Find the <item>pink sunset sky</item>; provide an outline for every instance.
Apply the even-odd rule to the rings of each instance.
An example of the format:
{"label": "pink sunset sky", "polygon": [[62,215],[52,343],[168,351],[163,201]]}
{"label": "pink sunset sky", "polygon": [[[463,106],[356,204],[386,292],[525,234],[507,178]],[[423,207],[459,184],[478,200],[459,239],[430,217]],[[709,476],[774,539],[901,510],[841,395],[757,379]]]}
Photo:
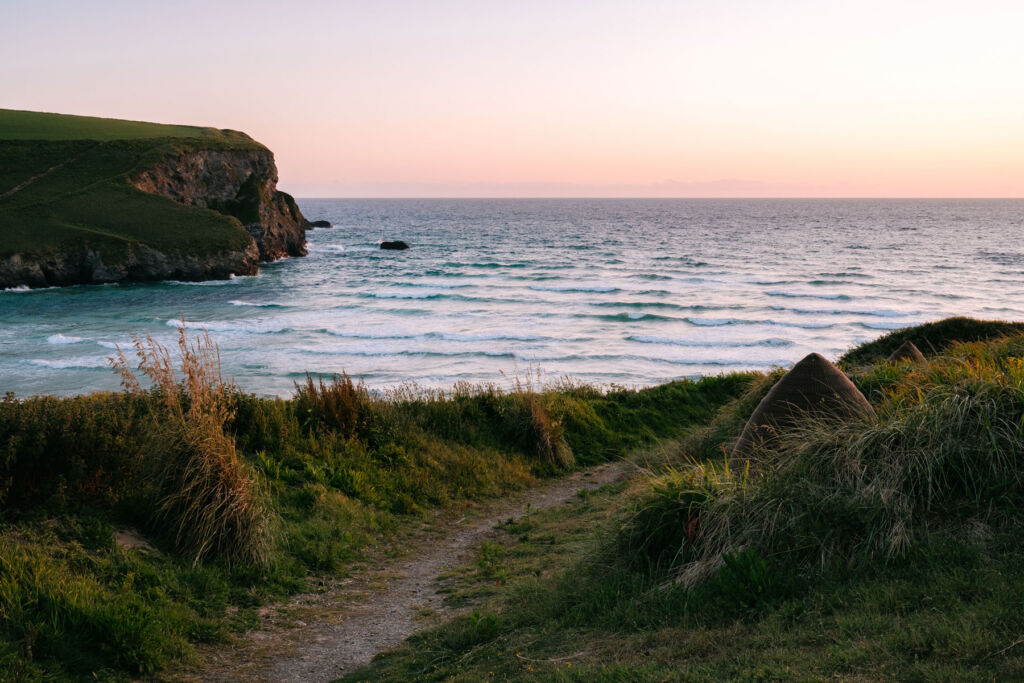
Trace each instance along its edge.
{"label": "pink sunset sky", "polygon": [[974,2],[684,1],[583,2],[477,1],[104,2],[0,0],[0,107],[243,129],[276,153],[282,188],[300,197],[449,196],[874,196],[1024,197],[1024,2]]}

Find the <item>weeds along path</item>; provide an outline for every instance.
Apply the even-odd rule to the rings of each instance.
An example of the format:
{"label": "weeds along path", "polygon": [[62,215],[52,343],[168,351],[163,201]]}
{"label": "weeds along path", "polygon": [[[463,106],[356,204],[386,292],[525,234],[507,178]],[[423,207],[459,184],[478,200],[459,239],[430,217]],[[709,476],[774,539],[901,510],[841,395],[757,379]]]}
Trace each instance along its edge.
{"label": "weeds along path", "polygon": [[218,649],[207,653],[203,667],[176,679],[189,681],[238,681],[311,682],[330,681],[369,663],[374,655],[398,645],[415,632],[442,622],[458,611],[444,606],[438,575],[472,561],[478,548],[498,523],[528,511],[550,508],[570,500],[581,489],[595,489],[622,479],[634,466],[622,461],[586,469],[481,507],[471,517],[441,522],[433,529],[418,535],[396,561],[385,566],[360,569],[338,586],[323,593],[298,596],[280,612],[288,615],[282,620],[251,632],[231,649]]}

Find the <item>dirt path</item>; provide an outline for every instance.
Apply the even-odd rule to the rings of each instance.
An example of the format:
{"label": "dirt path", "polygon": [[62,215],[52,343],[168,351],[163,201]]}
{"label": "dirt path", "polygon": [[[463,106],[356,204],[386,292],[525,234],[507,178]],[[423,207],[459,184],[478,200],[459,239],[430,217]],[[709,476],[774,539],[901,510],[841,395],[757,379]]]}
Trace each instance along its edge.
{"label": "dirt path", "polygon": [[98,144],[76,155],[41,172],[31,177],[10,189],[4,192],[0,193],[0,200],[7,198],[21,191],[35,182],[79,159],[87,152],[95,148]]}
{"label": "dirt path", "polygon": [[369,663],[374,655],[395,646],[417,631],[435,625],[455,613],[443,604],[443,595],[438,592],[438,575],[471,561],[480,545],[499,522],[521,514],[528,509],[544,509],[564,503],[582,489],[595,489],[623,478],[630,466],[624,463],[612,463],[584,470],[480,508],[473,516],[446,522],[412,542],[413,547],[388,567],[362,570],[327,593],[299,596],[287,606],[293,621],[250,632],[236,648],[208,653],[202,668],[177,680],[204,681],[262,681],[311,683],[332,680]]}

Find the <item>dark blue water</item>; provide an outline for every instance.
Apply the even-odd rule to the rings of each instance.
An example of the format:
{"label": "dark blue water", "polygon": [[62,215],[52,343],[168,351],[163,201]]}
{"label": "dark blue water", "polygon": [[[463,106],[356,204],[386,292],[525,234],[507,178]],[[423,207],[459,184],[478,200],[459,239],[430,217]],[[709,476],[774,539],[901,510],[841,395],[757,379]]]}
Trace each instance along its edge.
{"label": "dark blue water", "polygon": [[[124,345],[137,333],[171,343],[183,316],[189,329],[206,329],[220,345],[225,372],[245,389],[264,394],[287,394],[306,371],[327,374],[346,371],[376,388],[408,382],[446,387],[458,381],[506,383],[511,377],[539,369],[550,380],[566,375],[598,384],[643,385],[734,370],[788,365],[812,350],[834,358],[849,347],[895,328],[958,314],[987,318],[1024,319],[1024,200],[592,200],[301,200],[306,216],[331,220],[336,227],[310,232],[310,257],[265,265],[260,275],[221,282],[97,286],[0,293],[0,392],[70,394],[118,386],[106,360],[116,343]],[[403,239],[414,248],[390,253],[376,248],[382,239]]]}

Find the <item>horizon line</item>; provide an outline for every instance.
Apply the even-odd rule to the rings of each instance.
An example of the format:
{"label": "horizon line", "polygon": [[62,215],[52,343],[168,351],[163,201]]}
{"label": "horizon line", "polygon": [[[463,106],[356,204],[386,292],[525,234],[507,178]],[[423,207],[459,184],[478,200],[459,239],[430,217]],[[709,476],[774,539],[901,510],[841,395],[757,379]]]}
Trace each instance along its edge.
{"label": "horizon line", "polygon": [[858,196],[812,196],[802,195],[744,196],[679,196],[675,197],[659,196],[595,196],[577,195],[551,196],[547,195],[483,196],[390,195],[386,196],[307,196],[293,195],[296,199],[311,200],[424,200],[428,199],[445,200],[496,200],[500,199],[521,200],[700,200],[824,200],[832,201],[847,200],[883,200],[994,201],[1024,200],[1024,196]]}

